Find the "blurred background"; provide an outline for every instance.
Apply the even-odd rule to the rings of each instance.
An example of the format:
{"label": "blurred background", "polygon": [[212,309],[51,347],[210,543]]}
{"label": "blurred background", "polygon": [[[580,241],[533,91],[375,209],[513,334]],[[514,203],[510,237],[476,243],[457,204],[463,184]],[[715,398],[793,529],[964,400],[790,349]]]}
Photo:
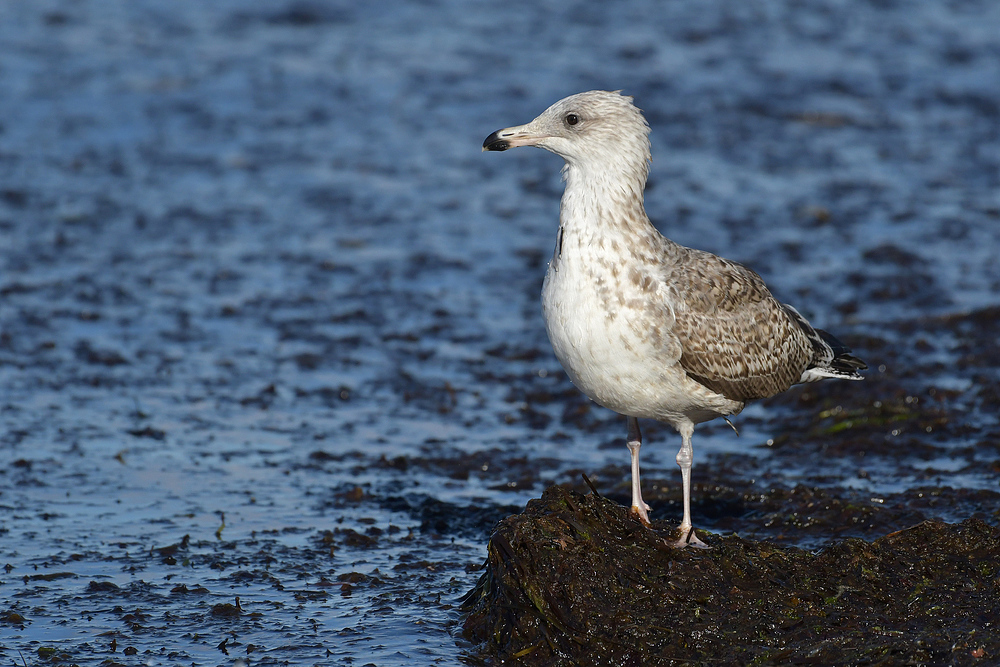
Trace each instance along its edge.
{"label": "blurred background", "polygon": [[[653,162],[646,209],[667,237],[747,264],[816,325],[835,332],[872,366],[867,383],[823,383],[750,408],[738,419],[739,439],[723,423],[700,426],[695,440],[696,524],[781,539],[751,512],[725,513],[704,499],[731,489],[816,489],[877,507],[951,489],[958,501],[920,510],[951,521],[982,511],[994,522],[999,478],[997,323],[1000,300],[1000,4],[986,0],[939,2],[809,0],[805,2],[316,2],[42,0],[0,3],[0,566],[0,657],[78,662],[109,658],[124,664],[218,663],[437,664],[471,659],[458,631],[457,599],[475,583],[490,528],[553,482],[577,484],[583,470],[611,496],[628,500],[624,421],[577,394],[551,354],[540,315],[539,290],[557,227],[560,159],[541,150],[481,155],[482,140],[496,128],[527,122],[555,100],[587,89],[612,89],[632,95],[652,126]],[[650,423],[642,462],[656,518],[677,519],[676,433]],[[811,549],[836,536],[826,533],[797,542]]]}

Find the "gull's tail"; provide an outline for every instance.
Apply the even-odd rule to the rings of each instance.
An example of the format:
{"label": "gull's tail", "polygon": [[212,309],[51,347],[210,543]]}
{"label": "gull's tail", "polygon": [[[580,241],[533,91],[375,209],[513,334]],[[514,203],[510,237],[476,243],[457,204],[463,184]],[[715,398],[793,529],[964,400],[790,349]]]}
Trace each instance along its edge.
{"label": "gull's tail", "polygon": [[813,328],[795,308],[786,304],[782,304],[786,311],[792,316],[809,338],[814,350],[813,360],[803,372],[799,382],[813,382],[828,378],[859,380],[864,379],[859,371],[867,369],[867,364],[859,358],[851,354],[852,350],[834,336],[825,331]]}

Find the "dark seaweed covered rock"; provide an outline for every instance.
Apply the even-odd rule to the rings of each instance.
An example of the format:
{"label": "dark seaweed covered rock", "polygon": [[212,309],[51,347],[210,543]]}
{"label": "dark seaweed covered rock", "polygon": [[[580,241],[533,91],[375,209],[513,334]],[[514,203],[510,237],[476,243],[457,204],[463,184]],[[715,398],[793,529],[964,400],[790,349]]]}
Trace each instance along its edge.
{"label": "dark seaweed covered rock", "polygon": [[927,521],[870,542],[851,537],[817,553],[731,537],[707,537],[712,550],[674,549],[664,540],[673,536],[644,529],[623,507],[603,498],[552,487],[519,514],[501,521],[490,541],[485,573],[466,601],[465,636],[481,645],[484,660],[522,665],[814,664],[989,664],[1000,657],[1000,530],[974,518],[956,525]]}

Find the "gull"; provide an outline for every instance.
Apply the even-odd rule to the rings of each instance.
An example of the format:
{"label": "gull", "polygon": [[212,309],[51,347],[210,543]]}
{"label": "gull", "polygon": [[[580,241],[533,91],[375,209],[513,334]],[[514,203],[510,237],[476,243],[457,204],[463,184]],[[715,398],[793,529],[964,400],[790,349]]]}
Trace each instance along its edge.
{"label": "gull", "polygon": [[537,146],[561,156],[565,162],[562,172],[565,185],[554,252],[543,283],[542,304],[547,334],[559,361],[576,387],[597,403],[626,417],[631,464],[632,512],[648,527],[650,507],[641,498],[639,452],[642,442],[638,418],[648,418],[671,424],[683,441],[676,458],[682,474],[683,514],[677,546],[707,547],[693,531],[690,504],[693,430],[696,424],[738,414],[749,401],[773,396],[796,384],[831,378],[859,380],[866,365],[832,335],[812,327],[796,309],[775,299],[757,273],[737,263],[700,250],[682,246],[664,237],[646,217],[643,193],[651,165],[649,126],[631,97],[608,91],[589,91],[561,99],[528,124],[493,131],[484,142],[483,151],[501,151],[520,146]]}

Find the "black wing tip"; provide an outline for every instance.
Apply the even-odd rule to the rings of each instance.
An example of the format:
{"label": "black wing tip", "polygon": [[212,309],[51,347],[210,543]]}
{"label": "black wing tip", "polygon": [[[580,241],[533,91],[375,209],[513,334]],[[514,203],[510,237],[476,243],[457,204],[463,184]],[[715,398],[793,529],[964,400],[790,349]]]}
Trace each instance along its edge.
{"label": "black wing tip", "polygon": [[865,370],[869,367],[863,360],[852,354],[852,350],[841,341],[831,334],[821,329],[814,330],[832,350],[834,357],[829,363],[830,368],[837,371],[857,375],[858,370]]}
{"label": "black wing tip", "polygon": [[847,372],[857,373],[857,371],[866,370],[869,368],[865,362],[856,356],[850,354],[846,354],[837,357],[830,363],[833,368]]}
{"label": "black wing tip", "polygon": [[836,358],[825,368],[828,370],[846,379],[863,379],[861,372],[868,369],[868,365],[858,358],[850,355]]}

